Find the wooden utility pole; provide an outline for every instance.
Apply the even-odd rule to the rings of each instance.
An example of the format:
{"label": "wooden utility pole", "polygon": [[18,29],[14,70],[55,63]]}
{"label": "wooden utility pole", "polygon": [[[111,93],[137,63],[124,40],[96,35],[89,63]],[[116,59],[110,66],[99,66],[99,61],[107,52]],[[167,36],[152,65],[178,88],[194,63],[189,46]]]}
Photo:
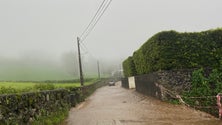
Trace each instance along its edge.
{"label": "wooden utility pole", "polygon": [[100,72],[99,61],[97,61],[98,74],[98,79],[100,79]]}
{"label": "wooden utility pole", "polygon": [[77,42],[78,50],[79,64],[80,78],[81,87],[82,86],[84,86],[84,81],[82,69],[81,57],[80,46],[80,39],[81,38],[77,37]]}

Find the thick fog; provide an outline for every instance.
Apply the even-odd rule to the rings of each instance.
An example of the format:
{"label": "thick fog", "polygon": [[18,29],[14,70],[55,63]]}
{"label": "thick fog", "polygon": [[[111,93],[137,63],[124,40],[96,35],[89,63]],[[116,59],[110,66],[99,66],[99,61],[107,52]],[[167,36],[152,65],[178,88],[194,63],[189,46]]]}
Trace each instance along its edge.
{"label": "thick fog", "polygon": [[[0,80],[33,80],[72,79],[78,77],[77,46],[77,38],[84,30],[94,15],[103,0],[0,0]],[[83,62],[83,68],[87,77],[95,77],[97,74],[97,61],[99,61],[101,72],[105,75],[110,74],[115,70],[121,69],[122,60],[133,54],[147,39],[156,33],[165,30],[174,30],[184,32],[189,32],[206,30],[214,28],[222,27],[222,18],[221,14],[222,10],[222,0],[169,0],[165,1],[161,0],[112,0],[111,4],[91,33],[86,39],[81,46]]]}

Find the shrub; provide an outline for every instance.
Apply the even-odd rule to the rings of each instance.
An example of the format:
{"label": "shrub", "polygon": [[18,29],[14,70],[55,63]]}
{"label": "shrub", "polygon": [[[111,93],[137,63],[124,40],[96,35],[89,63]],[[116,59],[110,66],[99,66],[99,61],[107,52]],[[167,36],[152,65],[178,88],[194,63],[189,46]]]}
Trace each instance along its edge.
{"label": "shrub", "polygon": [[[175,31],[165,31],[158,33],[152,37],[143,44],[140,49],[133,53],[133,57],[128,58],[123,64],[124,71],[126,74],[126,76],[135,75],[148,74],[148,73],[160,70],[182,69],[207,67],[210,68],[218,68],[222,59],[222,29],[218,29],[214,30],[210,30],[202,32],[188,33],[179,33]],[[137,72],[130,73],[130,71],[135,71]],[[135,65],[129,65],[129,62],[132,62],[130,63]]]}
{"label": "shrub", "polygon": [[55,85],[51,83],[37,83],[39,84],[35,84],[34,89],[41,91],[44,90],[51,90],[55,89]]}
{"label": "shrub", "polygon": [[136,71],[134,61],[133,63],[133,58],[131,57],[129,57],[123,62],[124,74],[126,77],[129,76],[136,75]]}
{"label": "shrub", "polygon": [[63,123],[63,121],[67,118],[69,110],[68,106],[67,108],[65,108],[61,110],[62,109],[55,111],[57,112],[54,112],[51,114],[47,116],[41,116],[39,119],[32,122],[32,125],[57,125]]}
{"label": "shrub", "polygon": [[216,97],[215,97],[217,94],[222,92],[222,70],[219,70],[222,68],[217,69],[213,69],[208,75],[208,71],[207,71],[202,68],[201,69],[195,70],[192,75],[192,83],[190,89],[184,92],[182,98],[183,96],[184,101],[192,107],[196,107],[196,108],[214,115],[217,116],[218,114],[217,110],[211,110],[215,108],[216,106]]}
{"label": "shrub", "polygon": [[15,89],[11,87],[6,87],[2,86],[1,88],[0,86],[0,94],[14,93],[15,93],[19,92]]}

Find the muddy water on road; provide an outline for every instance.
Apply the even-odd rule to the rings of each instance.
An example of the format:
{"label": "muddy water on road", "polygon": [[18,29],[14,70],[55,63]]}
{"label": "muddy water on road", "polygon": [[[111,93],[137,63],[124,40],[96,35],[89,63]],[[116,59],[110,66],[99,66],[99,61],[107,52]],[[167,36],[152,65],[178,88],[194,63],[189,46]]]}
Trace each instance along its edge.
{"label": "muddy water on road", "polygon": [[75,108],[71,109],[69,116],[67,120],[68,125],[222,125],[221,121],[208,114],[198,111],[189,108],[181,105],[174,105],[154,99],[154,98],[141,95],[133,90],[129,90],[121,88],[119,84],[115,86],[107,86],[99,89],[89,98],[86,101]]}

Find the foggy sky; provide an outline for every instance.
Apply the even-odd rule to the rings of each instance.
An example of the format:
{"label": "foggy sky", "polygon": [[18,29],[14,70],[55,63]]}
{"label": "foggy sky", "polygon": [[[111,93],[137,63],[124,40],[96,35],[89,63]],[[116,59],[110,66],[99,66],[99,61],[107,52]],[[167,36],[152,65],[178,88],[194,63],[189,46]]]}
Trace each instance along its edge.
{"label": "foggy sky", "polygon": [[[173,30],[185,32],[206,30],[214,28],[222,27],[222,6],[222,0],[113,0],[109,7],[95,28],[89,36],[84,42],[84,44],[87,48],[83,48],[83,52],[84,56],[92,56],[97,59],[116,60],[122,60],[131,55],[136,50],[149,38],[158,32],[165,30]],[[25,55],[38,55],[55,59],[60,57],[63,53],[72,51],[77,52],[76,37],[80,35],[84,30],[95,13],[102,1],[103,0],[0,0],[0,57],[2,56],[11,58],[18,57]]]}

